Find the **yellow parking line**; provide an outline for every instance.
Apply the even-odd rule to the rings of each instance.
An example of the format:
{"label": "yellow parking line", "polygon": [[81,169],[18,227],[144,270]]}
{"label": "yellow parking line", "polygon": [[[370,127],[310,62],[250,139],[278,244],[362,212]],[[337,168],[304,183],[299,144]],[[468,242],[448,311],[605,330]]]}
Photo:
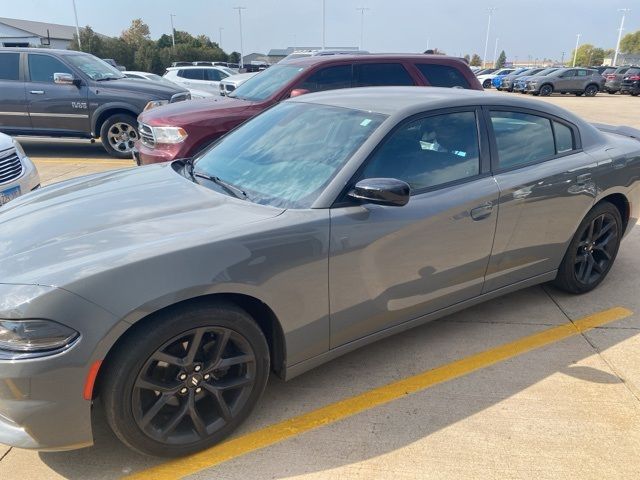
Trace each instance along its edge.
{"label": "yellow parking line", "polygon": [[602,325],[630,316],[633,312],[625,308],[616,307],[555,327],[543,331],[461,359],[424,372],[365,392],[247,434],[237,437],[193,455],[164,463],[125,477],[127,479],[152,480],[166,480],[180,478],[217,465],[246,454],[269,446],[316,428],[327,425],[411,394],[468,374],[541,347],[554,343]]}

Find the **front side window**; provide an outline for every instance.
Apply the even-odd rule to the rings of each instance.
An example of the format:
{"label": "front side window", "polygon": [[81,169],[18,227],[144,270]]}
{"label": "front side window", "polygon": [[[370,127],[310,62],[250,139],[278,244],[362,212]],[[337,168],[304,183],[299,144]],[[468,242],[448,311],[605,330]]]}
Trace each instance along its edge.
{"label": "front side window", "polygon": [[355,87],[382,86],[414,86],[414,81],[402,64],[396,63],[388,63],[384,64],[372,63],[363,63],[354,65]]}
{"label": "front side window", "polygon": [[19,80],[19,73],[20,53],[0,53],[0,80]]}
{"label": "front side window", "polygon": [[312,74],[301,82],[296,88],[306,89],[313,92],[345,88],[350,88],[352,85],[352,65],[339,65],[320,69]]}
{"label": "front side window", "polygon": [[434,64],[416,64],[416,66],[427,80],[431,86],[442,87],[454,87],[471,88],[467,80],[458,69],[449,66]]}
{"label": "front side window", "polygon": [[292,102],[284,102],[249,121],[225,137],[213,147],[202,154],[195,162],[194,171],[206,173],[233,184],[247,193],[248,201],[284,208],[309,208],[331,180],[343,167],[353,154],[382,123],[386,117],[380,114],[331,106]]}
{"label": "front side window", "polygon": [[500,169],[514,168],[552,157],[555,153],[554,137],[550,120],[540,116],[517,112],[491,111],[491,120],[498,151],[498,164]]}
{"label": "front side window", "polygon": [[410,122],[397,129],[372,156],[362,172],[359,179],[372,178],[395,178],[407,182],[413,190],[419,190],[469,178],[479,174],[479,147],[476,117],[474,112],[459,112],[428,117]]}
{"label": "front side window", "polygon": [[207,69],[206,71],[205,69],[206,75],[206,79],[210,81],[219,81],[227,77],[225,73],[218,70],[211,69]]}
{"label": "front side window", "polygon": [[29,57],[29,66],[30,80],[33,82],[39,82],[54,83],[54,73],[63,73],[72,74],[71,70],[64,64],[57,59],[48,55],[30,54]]}

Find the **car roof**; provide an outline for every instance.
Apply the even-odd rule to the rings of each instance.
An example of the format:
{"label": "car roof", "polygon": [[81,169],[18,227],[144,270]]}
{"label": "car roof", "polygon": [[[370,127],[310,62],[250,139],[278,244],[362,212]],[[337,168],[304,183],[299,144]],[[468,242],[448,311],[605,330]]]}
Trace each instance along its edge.
{"label": "car roof", "polygon": [[192,65],[188,66],[184,66],[168,67],[167,66],[166,71],[175,70],[196,69],[208,69],[225,70],[223,69],[227,67],[216,65]]}
{"label": "car roof", "polygon": [[72,55],[76,54],[85,55],[92,55],[87,53],[73,50],[54,49],[44,48],[20,47],[0,47],[0,53],[5,52],[10,52],[43,53],[48,53],[58,55]]}
{"label": "car roof", "polygon": [[343,54],[338,55],[321,55],[302,57],[289,60],[280,64],[287,65],[310,66],[322,63],[333,62],[340,62],[349,61],[367,63],[374,61],[427,61],[430,63],[438,63],[433,60],[445,60],[449,62],[459,62],[466,65],[465,61],[458,57],[441,55],[421,54],[367,54],[363,55]]}
{"label": "car roof", "polygon": [[425,111],[445,108],[486,105],[527,108],[566,118],[575,123],[584,124],[578,117],[563,109],[547,102],[515,96],[491,93],[468,89],[417,86],[415,87],[365,87],[336,90],[307,94],[287,100],[289,102],[298,102],[319,104],[372,112],[393,116],[406,116]]}

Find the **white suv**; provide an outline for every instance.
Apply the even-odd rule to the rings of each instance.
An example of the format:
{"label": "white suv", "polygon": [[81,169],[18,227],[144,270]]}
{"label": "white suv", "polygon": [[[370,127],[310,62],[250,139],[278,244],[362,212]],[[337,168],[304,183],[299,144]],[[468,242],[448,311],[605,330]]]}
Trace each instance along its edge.
{"label": "white suv", "polygon": [[164,75],[165,78],[179,85],[189,88],[211,92],[217,95],[219,92],[219,82],[224,79],[230,76],[230,70],[225,67],[211,66],[183,66],[181,67],[169,67]]}
{"label": "white suv", "polygon": [[40,179],[36,168],[32,161],[27,157],[19,143],[15,140],[8,136],[0,133],[0,207],[11,200],[21,195],[36,189],[40,186]]}

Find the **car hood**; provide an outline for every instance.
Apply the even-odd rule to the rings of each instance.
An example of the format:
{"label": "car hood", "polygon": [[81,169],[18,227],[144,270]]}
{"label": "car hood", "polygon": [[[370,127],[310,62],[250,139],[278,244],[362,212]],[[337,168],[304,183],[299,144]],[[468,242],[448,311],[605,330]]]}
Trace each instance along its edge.
{"label": "car hood", "polygon": [[159,99],[165,99],[169,100],[173,95],[187,91],[187,89],[179,86],[174,87],[160,82],[155,82],[139,79],[124,78],[120,79],[96,82],[96,86],[101,90],[102,94],[107,94],[111,92],[115,93],[123,91],[134,92],[140,92],[140,95],[151,95],[155,96]]}
{"label": "car hood", "polygon": [[183,102],[178,102],[149,110],[142,113],[139,117],[139,121],[146,124],[154,126],[183,126],[195,123],[204,122],[214,118],[226,116],[233,113],[237,113],[251,107],[255,103],[240,99],[224,96],[216,96],[209,98],[199,99]]}
{"label": "car hood", "polygon": [[0,279],[5,283],[37,284],[62,286],[68,282],[124,262],[128,262],[182,248],[187,244],[204,243],[228,236],[245,228],[247,224],[278,216],[284,210],[243,201],[194,183],[176,172],[170,163],[92,175],[55,184],[17,199],[0,208],[0,230],[6,233],[0,237]]}

